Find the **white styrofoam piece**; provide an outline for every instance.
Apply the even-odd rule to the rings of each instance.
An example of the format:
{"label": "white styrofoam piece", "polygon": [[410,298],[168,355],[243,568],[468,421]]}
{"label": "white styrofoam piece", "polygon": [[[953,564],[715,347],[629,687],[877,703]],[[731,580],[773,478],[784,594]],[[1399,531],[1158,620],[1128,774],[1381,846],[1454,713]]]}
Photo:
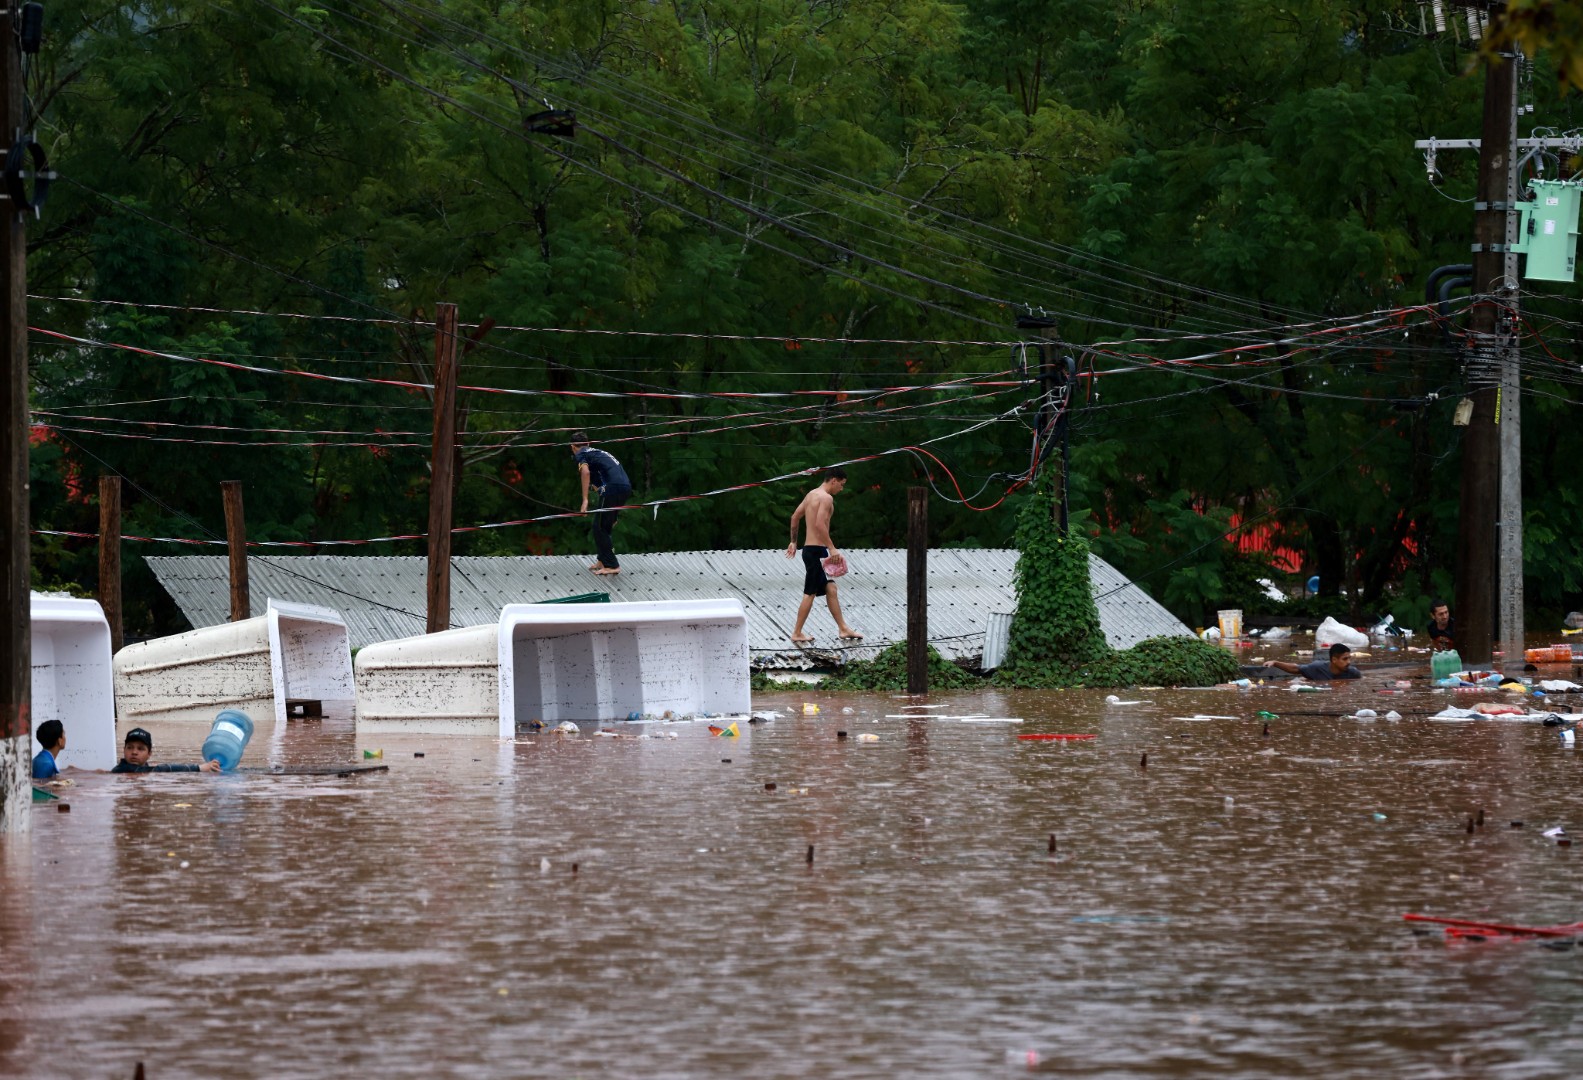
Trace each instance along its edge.
{"label": "white styrofoam piece", "polygon": [[339,613],[331,609],[269,599],[265,615],[126,646],[114,658],[117,705],[122,720],[136,724],[146,718],[211,721],[220,709],[237,708],[259,721],[272,715],[278,728],[286,722],[288,700],[313,700],[325,703],[351,703],[355,692],[347,628]]}
{"label": "white styrofoam piece", "polygon": [[31,713],[34,755],[43,749],[35,737],[38,725],[53,719],[64,723],[67,745],[57,760],[60,768],[109,769],[117,763],[117,753],[110,628],[97,600],[35,595],[31,595]]}

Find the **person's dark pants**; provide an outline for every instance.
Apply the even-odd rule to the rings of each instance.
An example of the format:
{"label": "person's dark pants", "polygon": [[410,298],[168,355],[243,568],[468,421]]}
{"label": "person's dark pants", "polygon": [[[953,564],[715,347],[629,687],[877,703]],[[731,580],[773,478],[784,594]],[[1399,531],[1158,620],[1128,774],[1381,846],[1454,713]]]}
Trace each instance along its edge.
{"label": "person's dark pants", "polygon": [[600,507],[592,516],[592,534],[600,563],[608,569],[619,569],[619,562],[613,550],[612,535],[620,510],[607,508],[624,506],[632,494],[630,487],[615,487],[607,485],[600,493]]}

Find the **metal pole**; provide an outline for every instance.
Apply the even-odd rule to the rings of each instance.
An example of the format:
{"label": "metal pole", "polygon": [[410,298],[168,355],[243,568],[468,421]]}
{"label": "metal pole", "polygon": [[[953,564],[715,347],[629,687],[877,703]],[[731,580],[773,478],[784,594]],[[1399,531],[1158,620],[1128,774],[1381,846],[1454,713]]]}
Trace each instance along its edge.
{"label": "metal pole", "polygon": [[[0,833],[27,830],[30,820],[31,698],[30,528],[28,478],[28,391],[25,215],[21,208],[0,200],[4,253],[0,260],[0,289],[4,289],[2,337],[5,373],[0,374],[0,511],[6,523],[0,538],[0,607],[5,612],[0,618]],[[23,128],[23,94],[17,25],[19,6],[0,10],[0,54],[4,68],[0,78],[0,110],[8,139]]]}
{"label": "metal pole", "polygon": [[112,653],[119,651],[124,643],[121,560],[121,481],[119,476],[106,475],[99,478],[100,533],[99,538],[99,601],[110,629]]}
{"label": "metal pole", "polygon": [[907,620],[907,650],[908,694],[922,694],[928,691],[927,661],[928,657],[927,580],[928,526],[928,490],[923,487],[909,487],[908,492]]}
{"label": "metal pole", "polygon": [[427,632],[433,633],[450,627],[450,570],[453,488],[456,436],[456,402],[457,308],[455,304],[439,303],[436,307],[435,360],[428,537]]}

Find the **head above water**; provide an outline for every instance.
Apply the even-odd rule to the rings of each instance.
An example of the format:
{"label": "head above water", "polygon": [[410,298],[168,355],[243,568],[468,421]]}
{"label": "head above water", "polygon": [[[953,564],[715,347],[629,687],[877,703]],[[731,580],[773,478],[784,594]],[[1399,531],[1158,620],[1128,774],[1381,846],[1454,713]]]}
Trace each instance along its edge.
{"label": "head above water", "polygon": [[1439,625],[1444,625],[1450,620],[1448,604],[1442,599],[1435,599],[1431,605],[1431,610],[1430,614],[1433,621]]}
{"label": "head above water", "polygon": [[151,754],[152,748],[152,736],[148,731],[139,727],[129,731],[125,737],[123,749],[123,756],[129,764],[136,765],[146,764]]}
{"label": "head above water", "polygon": [[45,721],[39,725],[36,731],[36,739],[43,748],[53,752],[65,744],[64,727],[61,721],[52,719]]}
{"label": "head above water", "polygon": [[1351,649],[1343,643],[1335,643],[1330,647],[1329,656],[1330,666],[1334,672],[1341,672],[1351,665]]}

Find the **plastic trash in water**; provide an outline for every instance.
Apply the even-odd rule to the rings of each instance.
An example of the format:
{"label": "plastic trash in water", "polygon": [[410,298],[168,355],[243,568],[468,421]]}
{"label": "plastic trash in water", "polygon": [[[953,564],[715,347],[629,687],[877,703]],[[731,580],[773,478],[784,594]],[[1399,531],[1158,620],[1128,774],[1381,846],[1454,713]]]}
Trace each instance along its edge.
{"label": "plastic trash in water", "polygon": [[1557,826],[1543,832],[1542,836],[1546,838],[1557,838],[1567,835],[1564,828]]}
{"label": "plastic trash in water", "polygon": [[253,732],[253,721],[244,713],[235,709],[224,709],[217,715],[210,733],[203,743],[202,756],[204,761],[219,761],[222,771],[233,771],[238,765]]}
{"label": "plastic trash in water", "polygon": [[722,727],[711,725],[708,728],[711,734],[720,737],[736,737],[740,734],[737,722],[733,721],[727,727]]}
{"label": "plastic trash in water", "polygon": [[1372,820],[1378,822],[1387,820],[1387,815],[1380,812],[1374,812],[1371,816]]}
{"label": "plastic trash in water", "polygon": [[1565,748],[1575,748],[1576,742],[1575,729],[1562,729],[1559,734],[1561,745]]}
{"label": "plastic trash in water", "polygon": [[580,730],[576,724],[570,721],[562,721],[553,728],[553,732],[561,734],[580,734]]}
{"label": "plastic trash in water", "polygon": [[863,743],[877,743],[879,740],[879,735],[872,733],[861,733],[856,737],[856,741]]}
{"label": "plastic trash in water", "polygon": [[1374,709],[1363,708],[1358,710],[1353,714],[1355,719],[1375,719],[1378,715]]}
{"label": "plastic trash in water", "polygon": [[366,759],[382,759],[384,750],[380,749],[371,750],[365,749],[362,756]]}
{"label": "plastic trash in water", "polygon": [[1402,719],[1402,715],[1392,709],[1385,714],[1385,719],[1389,721],[1398,721]]}
{"label": "plastic trash in water", "polygon": [[803,715],[817,715],[820,711],[819,705],[812,703],[803,703],[802,708]]}

